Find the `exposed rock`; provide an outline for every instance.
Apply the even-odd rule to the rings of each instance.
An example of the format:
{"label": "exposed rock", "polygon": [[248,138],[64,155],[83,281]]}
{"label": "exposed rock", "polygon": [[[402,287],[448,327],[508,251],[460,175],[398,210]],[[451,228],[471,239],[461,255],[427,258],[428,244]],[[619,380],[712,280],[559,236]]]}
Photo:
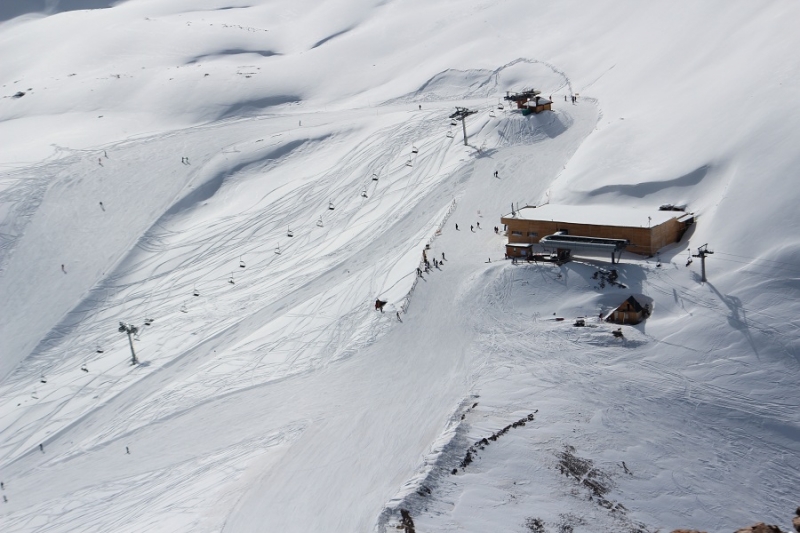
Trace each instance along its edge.
{"label": "exposed rock", "polygon": [[735,533],[783,533],[781,529],[777,526],[771,525],[767,525],[763,523],[758,523],[748,527],[737,530]]}
{"label": "exposed rock", "polygon": [[678,530],[674,530],[670,533],[706,533],[708,532],[696,530],[680,529],[676,529]]}

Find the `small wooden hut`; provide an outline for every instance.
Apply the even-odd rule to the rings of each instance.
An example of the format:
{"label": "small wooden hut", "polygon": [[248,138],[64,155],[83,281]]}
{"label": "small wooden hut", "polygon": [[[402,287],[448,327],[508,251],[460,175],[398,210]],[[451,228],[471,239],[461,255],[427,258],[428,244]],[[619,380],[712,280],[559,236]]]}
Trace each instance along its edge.
{"label": "small wooden hut", "polygon": [[637,324],[649,316],[649,312],[647,308],[642,306],[632,295],[606,317],[606,321],[621,324]]}
{"label": "small wooden hut", "polygon": [[547,110],[551,110],[552,103],[549,99],[539,96],[535,96],[524,104],[525,108],[530,112],[537,114],[543,111]]}

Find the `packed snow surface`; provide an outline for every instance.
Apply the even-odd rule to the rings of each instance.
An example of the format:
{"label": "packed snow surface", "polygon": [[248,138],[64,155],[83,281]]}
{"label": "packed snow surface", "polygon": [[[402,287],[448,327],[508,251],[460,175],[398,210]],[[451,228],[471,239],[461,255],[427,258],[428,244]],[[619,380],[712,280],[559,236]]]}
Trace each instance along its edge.
{"label": "packed snow surface", "polygon": [[601,205],[594,205],[584,206],[547,204],[539,207],[524,207],[517,210],[513,214],[509,213],[502,218],[516,218],[522,220],[554,221],[577,224],[617,226],[618,227],[646,227],[663,223],[684,214],[671,211],[661,211],[656,208],[646,209],[625,206]]}
{"label": "packed snow surface", "polygon": [[[682,527],[725,532],[759,520],[785,525],[800,496],[800,349],[796,303],[800,292],[799,186],[800,107],[796,2],[539,1],[351,0],[126,0],[27,0],[0,4],[0,365],[0,530],[14,532],[394,531],[414,523],[417,531],[662,531]],[[681,242],[662,249],[658,259],[625,254],[614,279],[604,258],[546,265],[505,262],[502,217],[512,204],[655,213],[660,204],[686,205],[698,220]],[[613,326],[598,318],[633,295],[654,312],[638,326]],[[533,88],[553,102],[553,110],[525,117],[502,99],[508,92]],[[135,326],[136,366],[120,322]],[[697,249],[706,243],[708,282],[701,281]],[[450,118],[457,106],[473,110],[464,127]]]}

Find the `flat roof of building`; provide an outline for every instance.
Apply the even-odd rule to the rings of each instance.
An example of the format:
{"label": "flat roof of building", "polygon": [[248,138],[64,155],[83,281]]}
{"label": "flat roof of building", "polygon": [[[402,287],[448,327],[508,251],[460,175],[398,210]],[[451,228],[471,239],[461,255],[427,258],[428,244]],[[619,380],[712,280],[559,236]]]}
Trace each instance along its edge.
{"label": "flat roof of building", "polygon": [[514,215],[508,214],[501,218],[536,221],[548,221],[575,224],[644,228],[656,226],[674,218],[682,217],[686,213],[675,211],[661,211],[657,209],[646,209],[613,205],[567,205],[548,204],[538,207],[525,207],[518,210]]}

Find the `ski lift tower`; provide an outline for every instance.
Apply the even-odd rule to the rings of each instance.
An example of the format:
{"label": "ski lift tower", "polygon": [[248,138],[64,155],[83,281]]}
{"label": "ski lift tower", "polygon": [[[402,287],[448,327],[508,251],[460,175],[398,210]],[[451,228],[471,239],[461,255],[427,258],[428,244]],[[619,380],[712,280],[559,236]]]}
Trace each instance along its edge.
{"label": "ski lift tower", "polygon": [[706,256],[715,253],[707,249],[708,245],[707,243],[698,248],[698,253],[693,255],[693,257],[701,259],[701,276],[702,282],[707,282],[705,262]]}
{"label": "ski lift tower", "polygon": [[459,120],[462,122],[464,141],[465,146],[469,145],[467,142],[467,138],[466,125],[465,120],[467,116],[477,113],[477,111],[468,109],[463,107],[456,107],[456,112],[449,117],[452,119]]}
{"label": "ski lift tower", "polygon": [[131,365],[135,365],[138,363],[136,355],[134,349],[132,336],[138,333],[138,329],[136,326],[122,322],[118,324],[120,324],[118,331],[127,334],[130,346],[132,357]]}

